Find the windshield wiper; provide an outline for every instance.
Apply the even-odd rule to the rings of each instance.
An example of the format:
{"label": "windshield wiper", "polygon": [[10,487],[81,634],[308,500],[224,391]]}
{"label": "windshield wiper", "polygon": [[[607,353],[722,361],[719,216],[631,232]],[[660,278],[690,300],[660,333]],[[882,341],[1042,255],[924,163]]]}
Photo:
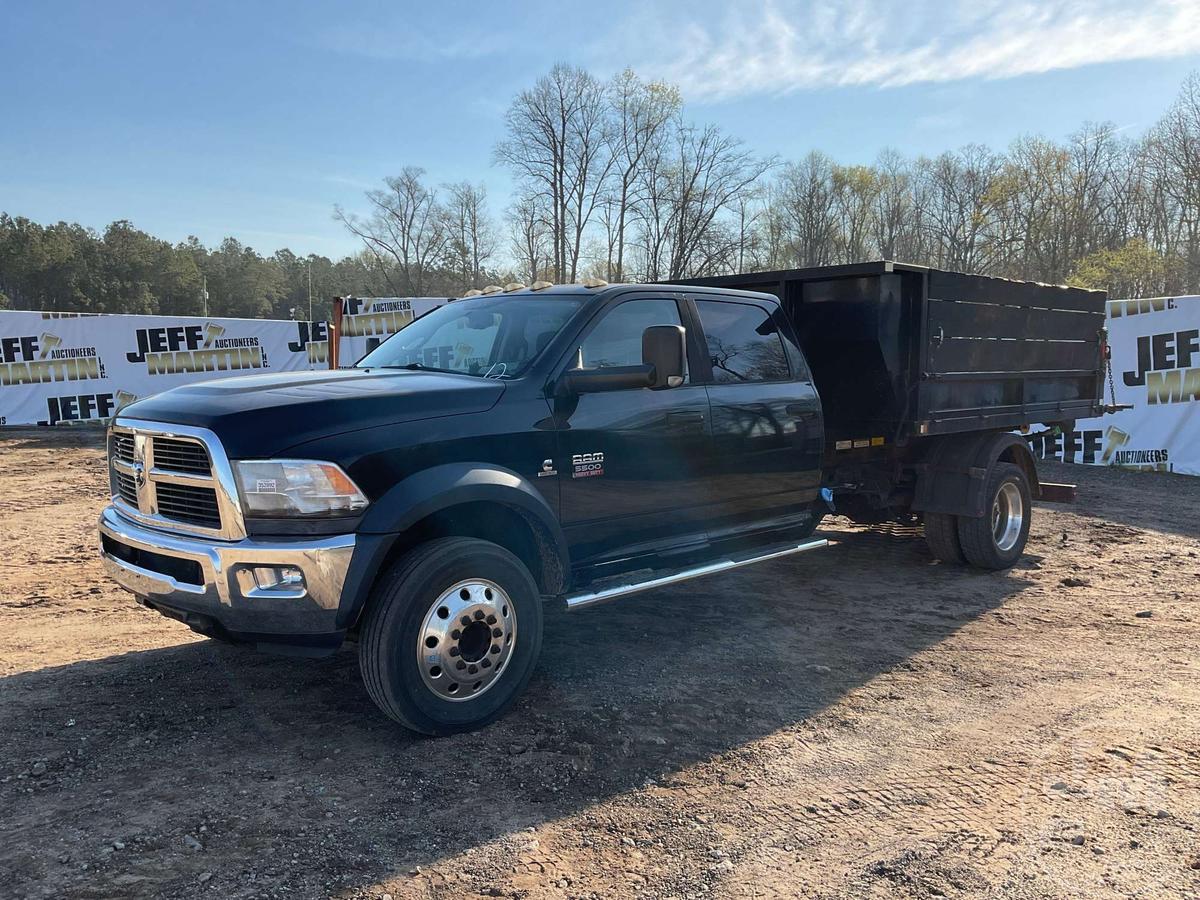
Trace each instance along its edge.
{"label": "windshield wiper", "polygon": [[425,371],[452,374],[470,374],[460,370],[428,366],[418,362],[395,365],[384,365],[374,366],[371,368],[392,369],[396,369],[412,371]]}

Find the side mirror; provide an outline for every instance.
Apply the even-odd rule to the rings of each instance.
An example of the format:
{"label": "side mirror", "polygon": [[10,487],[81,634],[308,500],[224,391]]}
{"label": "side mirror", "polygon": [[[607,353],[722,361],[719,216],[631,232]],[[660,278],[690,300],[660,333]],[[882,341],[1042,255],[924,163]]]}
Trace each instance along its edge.
{"label": "side mirror", "polygon": [[567,371],[559,382],[559,390],[571,394],[582,394],[641,388],[654,387],[654,372],[650,366],[644,364],[635,366],[605,367],[593,369],[579,369]]}
{"label": "side mirror", "polygon": [[685,375],[686,347],[686,330],[680,325],[658,325],[645,328],[642,338],[642,352],[643,364],[652,367],[653,379],[650,387],[657,389],[678,387],[683,384]]}
{"label": "side mirror", "polygon": [[674,325],[650,326],[644,330],[642,338],[642,365],[610,366],[592,369],[573,368],[567,371],[558,383],[557,392],[569,394],[580,394],[642,388],[660,389],[680,386],[684,382],[686,351],[686,332],[682,326]]}

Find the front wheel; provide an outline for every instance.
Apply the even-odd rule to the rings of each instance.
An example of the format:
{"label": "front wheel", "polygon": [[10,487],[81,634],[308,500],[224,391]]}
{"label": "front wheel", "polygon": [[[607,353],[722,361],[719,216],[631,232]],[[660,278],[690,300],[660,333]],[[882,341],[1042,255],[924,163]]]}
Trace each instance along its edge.
{"label": "front wheel", "polygon": [[360,668],[370,697],[383,712],[412,731],[440,735],[478,729],[500,716],[511,706],[530,679],[540,651],[542,636],[542,609],[538,590],[527,568],[513,554],[496,544],[472,538],[443,538],[417,546],[391,565],[372,590],[359,644]]}
{"label": "front wheel", "polygon": [[1022,556],[1028,536],[1032,511],[1031,490],[1026,472],[1016,464],[998,462],[991,468],[984,494],[989,499],[984,516],[978,518],[958,517],[958,535],[963,555],[970,564],[985,569],[1000,570],[1011,566]]}

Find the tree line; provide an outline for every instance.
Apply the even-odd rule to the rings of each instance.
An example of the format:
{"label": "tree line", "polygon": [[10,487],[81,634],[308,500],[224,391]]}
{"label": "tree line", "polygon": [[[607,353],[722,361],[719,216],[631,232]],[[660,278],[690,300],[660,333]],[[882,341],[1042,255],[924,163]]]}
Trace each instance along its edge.
{"label": "tree line", "polygon": [[447,297],[497,281],[575,281],[587,275],[615,281],[657,281],[730,272],[822,265],[888,258],[1010,278],[1106,288],[1118,298],[1200,292],[1200,72],[1189,77],[1164,115],[1141,135],[1129,136],[1110,124],[1084,123],[1064,141],[1026,135],[1001,151],[973,144],[932,156],[909,157],[885,148],[870,165],[844,165],[817,150],[791,162],[757,154],[717,126],[691,122],[676,87],[625,71],[606,81],[578,67],[560,64],[514,98],[504,117],[504,136],[494,149],[494,161],[514,176],[513,201],[496,216],[483,186],[469,181],[433,186],[419,166],[408,166],[367,194],[365,214],[335,208],[334,216],[363,243],[361,252],[340,260],[282,250],[265,257],[230,237],[211,250],[194,238],[173,246],[118,220],[101,234],[74,224],[42,225],[0,213],[0,306],[67,311],[201,314],[207,282],[210,314],[307,318],[309,283],[322,312],[334,294]]}
{"label": "tree line", "polygon": [[384,284],[369,260],[356,256],[334,261],[318,254],[301,257],[284,248],[266,258],[231,237],[210,250],[194,237],[175,245],[141,231],[126,221],[114,221],[102,233],[71,223],[41,224],[0,212],[0,308],[77,312],[182,315],[210,315],[255,318],[308,318],[310,276],[315,317],[324,318],[329,306],[323,299],[346,292],[365,297],[383,292]]}

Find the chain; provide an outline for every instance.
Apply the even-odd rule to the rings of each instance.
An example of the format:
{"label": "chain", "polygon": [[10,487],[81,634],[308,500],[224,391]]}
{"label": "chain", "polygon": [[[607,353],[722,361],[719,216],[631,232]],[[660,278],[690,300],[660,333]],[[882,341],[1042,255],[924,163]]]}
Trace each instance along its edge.
{"label": "chain", "polygon": [[1115,409],[1116,405],[1115,388],[1112,367],[1112,361],[1111,346],[1108,340],[1107,330],[1105,328],[1104,337],[1104,345],[1105,365],[1110,397],[1110,404]]}

